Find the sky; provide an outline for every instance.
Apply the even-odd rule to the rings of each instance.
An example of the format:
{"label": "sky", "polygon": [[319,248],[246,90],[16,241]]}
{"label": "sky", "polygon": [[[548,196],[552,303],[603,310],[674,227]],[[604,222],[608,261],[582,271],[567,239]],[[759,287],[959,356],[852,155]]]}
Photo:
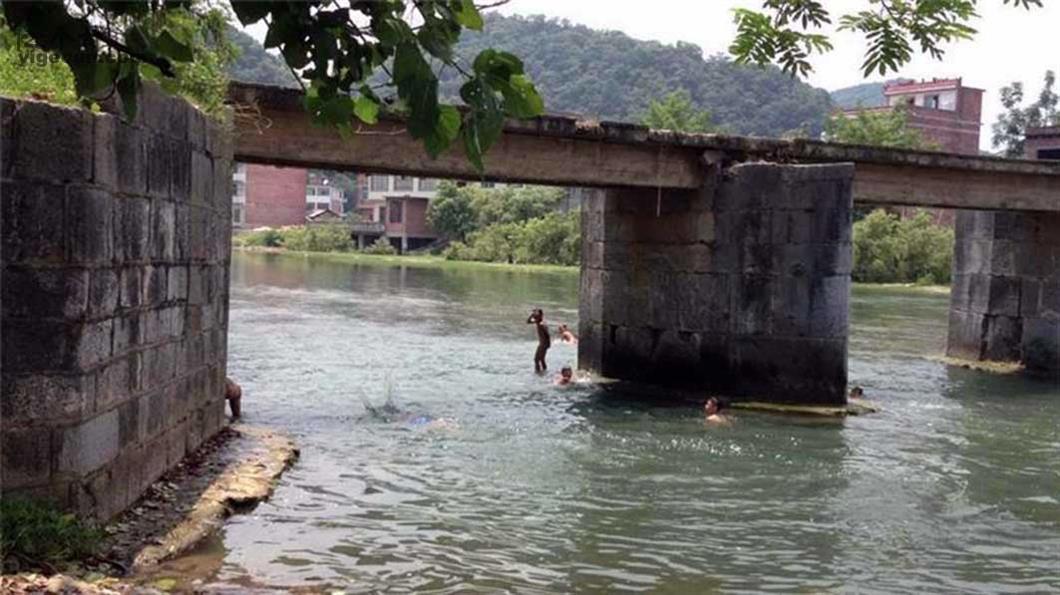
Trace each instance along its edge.
{"label": "sky", "polygon": [[[950,44],[942,61],[919,55],[897,74],[886,78],[904,77],[920,79],[962,77],[965,85],[985,89],[981,148],[990,149],[990,126],[1002,110],[998,90],[1014,81],[1022,81],[1031,96],[1038,94],[1045,70],[1060,71],[1060,0],[1044,0],[1044,7],[1028,11],[1004,5],[1003,0],[979,0],[980,19],[972,24],[980,32],[973,40]],[[514,0],[497,10],[505,14],[539,14],[562,18],[597,29],[619,30],[636,39],[654,40],[670,44],[679,40],[697,44],[706,54],[725,53],[735,33],[731,10],[736,7],[759,8],[762,2],[740,0],[544,0]],[[814,59],[815,72],[806,79],[812,85],[831,90],[883,78],[879,77],[864,78],[860,70],[865,48],[864,40],[851,33],[833,34],[834,51]],[[827,0],[824,5],[834,11],[854,12],[868,4],[862,0]]]}
{"label": "sky", "polygon": [[[1004,5],[1003,0],[979,0],[980,18],[971,24],[979,31],[973,40],[945,45],[946,53],[941,61],[920,54],[897,74],[864,78],[860,70],[865,50],[865,41],[855,34],[830,32],[835,48],[832,52],[813,58],[815,71],[806,78],[811,85],[831,90],[870,81],[902,77],[920,79],[962,77],[965,85],[985,89],[981,149],[990,150],[990,127],[1002,110],[999,98],[1000,88],[1015,81],[1023,81],[1028,97],[1036,97],[1046,70],[1060,71],[1060,0],[1043,0],[1044,7],[1029,11]],[[761,1],[737,0],[556,0],[512,0],[507,4],[495,9],[503,14],[544,15],[561,18],[596,29],[618,30],[636,39],[654,40],[669,44],[681,41],[697,44],[706,55],[725,52],[735,33],[731,10],[736,7],[759,8]],[[833,11],[854,12],[868,5],[867,0],[826,0],[825,5]],[[264,37],[264,27],[247,30],[260,40]]]}

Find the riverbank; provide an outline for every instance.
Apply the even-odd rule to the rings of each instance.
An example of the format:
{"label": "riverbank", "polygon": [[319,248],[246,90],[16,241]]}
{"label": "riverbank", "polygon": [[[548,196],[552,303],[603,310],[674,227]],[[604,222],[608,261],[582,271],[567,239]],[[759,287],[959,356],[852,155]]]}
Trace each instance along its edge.
{"label": "riverbank", "polygon": [[258,427],[235,424],[224,429],[151,486],[133,506],[103,527],[104,537],[91,563],[71,563],[50,576],[26,572],[4,576],[1,586],[4,593],[33,593],[40,592],[101,594],[120,593],[153,593],[185,586],[187,577],[172,577],[159,570],[160,564],[194,549],[217,532],[232,514],[249,512],[259,503],[269,498],[282,473],[294,463],[300,453],[293,442],[281,434]]}
{"label": "riverbank", "polygon": [[441,256],[429,255],[377,255],[360,252],[304,252],[272,247],[247,247],[233,246],[233,252],[281,255],[287,257],[311,258],[330,261],[370,266],[401,266],[427,268],[443,268],[477,270],[489,269],[515,272],[577,274],[581,268],[575,266],[522,264],[514,264],[474,261],[463,261],[449,260]]}
{"label": "riverbank", "polygon": [[[441,256],[429,255],[376,255],[358,252],[311,252],[295,251],[273,247],[253,247],[233,246],[233,252],[253,254],[269,254],[295,258],[307,258],[369,266],[400,266],[430,268],[443,268],[471,270],[497,270],[514,272],[539,273],[578,274],[581,268],[577,266],[514,264],[474,261],[463,261],[449,260]],[[911,283],[853,283],[860,290],[865,290],[913,292],[937,295],[949,295],[950,287],[946,285],[922,285]]]}

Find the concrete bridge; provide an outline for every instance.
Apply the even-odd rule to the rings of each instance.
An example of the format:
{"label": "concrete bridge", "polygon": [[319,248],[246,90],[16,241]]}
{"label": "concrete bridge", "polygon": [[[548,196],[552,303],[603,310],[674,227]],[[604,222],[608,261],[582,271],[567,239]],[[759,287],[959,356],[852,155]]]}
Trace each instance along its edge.
{"label": "concrete bridge", "polygon": [[300,91],[233,84],[229,99],[239,106],[233,154],[237,161],[402,174],[600,188],[583,207],[580,365],[611,378],[699,388],[780,401],[835,403],[845,402],[849,290],[851,279],[851,209],[853,202],[962,209],[959,213],[947,353],[960,359],[1018,362],[1045,373],[1060,374],[1060,164],[826,143],[809,140],[778,140],[656,131],[625,123],[587,122],[552,116],[507,123],[503,136],[487,157],[484,177],[471,168],[457,148],[431,160],[396,120],[362,127],[354,140],[344,140],[333,130],[313,126],[302,109]]}
{"label": "concrete bridge", "polygon": [[[844,400],[851,258],[850,206],[857,201],[961,208],[948,352],[969,359],[1018,361],[1060,375],[1060,165],[786,141],[672,134],[627,125],[542,118],[512,123],[487,157],[488,179],[598,187],[583,207],[580,364],[612,378],[802,403],[838,403]],[[237,85],[230,92],[238,112],[233,132],[186,104],[146,84],[134,122],[117,117],[117,105],[99,113],[0,97],[0,262],[2,269],[0,492],[48,499],[87,515],[108,518],[137,499],[146,487],[220,429],[224,422],[231,217],[232,158],[252,162],[478,179],[456,149],[432,161],[395,121],[364,129],[352,142],[308,123],[297,92]]]}

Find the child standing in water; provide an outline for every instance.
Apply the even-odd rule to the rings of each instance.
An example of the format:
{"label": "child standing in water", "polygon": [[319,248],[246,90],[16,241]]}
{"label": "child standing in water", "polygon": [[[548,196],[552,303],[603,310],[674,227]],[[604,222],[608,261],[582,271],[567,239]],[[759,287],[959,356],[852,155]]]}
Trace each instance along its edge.
{"label": "child standing in water", "polygon": [[539,309],[534,309],[527,321],[528,324],[534,324],[536,329],[538,340],[538,346],[534,358],[534,362],[535,372],[542,374],[547,370],[547,365],[545,361],[546,354],[551,345],[551,338],[547,327],[544,322],[543,314],[543,310]]}

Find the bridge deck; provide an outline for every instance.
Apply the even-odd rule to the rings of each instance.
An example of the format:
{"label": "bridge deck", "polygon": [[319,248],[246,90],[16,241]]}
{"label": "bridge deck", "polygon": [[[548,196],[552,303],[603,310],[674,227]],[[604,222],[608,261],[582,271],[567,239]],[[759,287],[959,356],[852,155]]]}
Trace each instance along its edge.
{"label": "bridge deck", "polygon": [[854,200],[869,203],[953,208],[1060,211],[1060,163],[1016,160],[840,144],[801,139],[783,140],[657,131],[626,123],[580,121],[567,117],[546,116],[523,121],[509,121],[500,140],[487,154],[485,177],[474,170],[457,146],[434,160],[426,155],[420,143],[408,136],[399,120],[382,121],[375,126],[360,126],[352,139],[344,139],[333,129],[314,126],[302,108],[300,90],[235,83],[229,88],[229,101],[236,107],[234,153],[237,160],[256,163],[438,177],[594,187],[698,188],[704,184],[708,169],[704,161],[735,161],[764,160],[789,163],[855,162]]}

